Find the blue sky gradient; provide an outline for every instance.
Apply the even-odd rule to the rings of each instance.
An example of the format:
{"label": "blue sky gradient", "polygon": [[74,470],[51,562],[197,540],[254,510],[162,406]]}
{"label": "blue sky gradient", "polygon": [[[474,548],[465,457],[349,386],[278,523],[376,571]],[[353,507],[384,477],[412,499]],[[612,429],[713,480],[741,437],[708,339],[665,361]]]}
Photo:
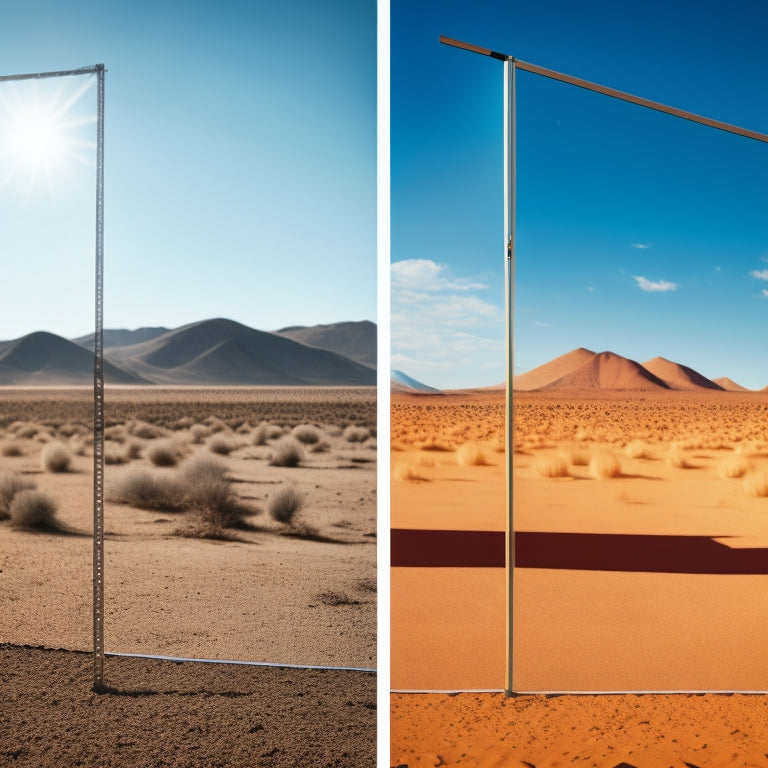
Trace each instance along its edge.
{"label": "blue sky gradient", "polygon": [[[102,3],[85,0],[63,3],[46,0],[5,8],[0,29],[0,74],[61,70],[101,63],[106,64],[105,233],[105,327],[174,326],[223,315],[263,330],[348,320],[376,320],[376,8],[374,0],[295,0],[291,3],[163,0]],[[0,255],[3,265],[3,310],[0,314],[0,339],[11,339],[41,328],[72,337],[93,330],[93,212],[95,84],[67,114],[92,120],[69,130],[70,138],[92,145],[76,149],[84,161],[30,177],[30,173],[7,174],[15,159],[0,154]],[[88,79],[77,77],[46,85],[0,83],[0,137],[10,121],[8,104],[29,103],[37,86],[39,99],[56,87],[70,95]]]}
{"label": "blue sky gradient", "polygon": [[[507,53],[525,61],[768,134],[768,64],[764,44],[768,30],[768,5],[752,2],[570,2],[551,0],[529,3],[392,0],[391,78],[392,366],[440,388],[493,385],[504,381],[502,62],[438,44],[441,34]],[[516,373],[524,372],[578,346],[612,351],[642,362],[658,355],[690,366],[711,378],[727,375],[751,389],[768,386],[768,354],[764,351],[768,308],[768,146],[518,70],[517,77],[518,199],[514,343]]]}

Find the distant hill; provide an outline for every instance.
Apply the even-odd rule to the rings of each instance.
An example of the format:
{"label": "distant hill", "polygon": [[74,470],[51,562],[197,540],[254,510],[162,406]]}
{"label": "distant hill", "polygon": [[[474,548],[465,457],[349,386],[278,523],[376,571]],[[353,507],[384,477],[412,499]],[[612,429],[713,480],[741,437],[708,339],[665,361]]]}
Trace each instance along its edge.
{"label": "distant hill", "polygon": [[[163,327],[144,327],[135,330],[121,329],[104,329],[102,333],[104,349],[120,346],[126,346],[144,342],[155,338],[160,335],[169,331],[170,329]],[[95,334],[92,333],[78,338],[72,339],[72,341],[92,351],[94,347]]]}
{"label": "distant hill", "polygon": [[611,352],[595,353],[583,348],[578,348],[528,372],[514,377],[514,389],[520,391],[544,390],[585,391],[661,391],[665,390],[686,391],[724,391],[725,387],[721,383],[710,380],[689,367],[658,357],[641,364]]}
{"label": "distant hill", "polygon": [[[7,386],[86,386],[93,383],[94,369],[94,353],[73,342],[48,332],[38,331],[11,341],[0,342],[0,385]],[[104,379],[107,384],[145,384],[149,382],[136,373],[132,373],[104,359]]]}
{"label": "distant hill", "polygon": [[396,392],[439,392],[440,390],[425,384],[417,380],[398,370],[393,369],[391,372],[391,391]]}
{"label": "distant hill", "polygon": [[717,384],[723,389],[727,391],[742,391],[746,392],[751,390],[740,385],[731,379],[727,377],[720,377],[712,380]]}
{"label": "distant hill", "polygon": [[376,374],[373,369],[332,351],[311,347],[280,335],[253,329],[228,319],[219,318],[194,323],[169,331],[145,342],[110,349],[109,357],[123,368],[154,383],[168,385],[206,385],[211,386],[256,385],[290,386],[303,385],[337,386],[342,385],[375,386]]}
{"label": "distant hill", "polygon": [[368,320],[359,322],[342,322],[324,325],[307,326],[294,326],[283,328],[274,332],[280,335],[304,344],[336,352],[345,356],[355,361],[376,369],[377,363],[377,326]]}

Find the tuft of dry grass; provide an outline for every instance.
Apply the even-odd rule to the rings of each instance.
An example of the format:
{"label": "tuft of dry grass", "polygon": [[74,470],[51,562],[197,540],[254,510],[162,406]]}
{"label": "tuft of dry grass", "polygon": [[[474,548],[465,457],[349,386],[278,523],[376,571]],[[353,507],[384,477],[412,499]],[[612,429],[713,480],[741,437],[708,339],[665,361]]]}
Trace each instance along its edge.
{"label": "tuft of dry grass", "polygon": [[202,444],[207,437],[211,435],[211,430],[206,426],[202,424],[194,424],[190,429],[190,433],[192,437],[192,442],[195,444]]}
{"label": "tuft of dry grass", "polygon": [[666,463],[670,466],[676,468],[691,468],[691,465],[687,457],[683,448],[679,445],[673,443],[670,448],[666,458]]}
{"label": "tuft of dry grass", "polygon": [[284,486],[271,495],[269,499],[267,508],[270,515],[275,521],[285,525],[294,525],[295,521],[295,516],[302,507],[304,503],[305,496],[301,494],[292,486]]}
{"label": "tuft of dry grass", "polygon": [[304,424],[294,427],[291,433],[294,438],[305,445],[313,445],[319,442],[321,438],[321,431],[313,425]]}
{"label": "tuft of dry grass", "polygon": [[458,464],[462,466],[485,466],[491,464],[482,447],[477,442],[467,442],[460,446],[456,453],[456,459]]}
{"label": "tuft of dry grass", "polygon": [[72,458],[69,449],[62,442],[54,441],[46,444],[43,448],[41,454],[41,465],[43,470],[54,473],[60,473],[67,472],[70,467]]}
{"label": "tuft of dry grass", "polygon": [[595,479],[606,479],[620,477],[622,473],[621,463],[619,459],[613,452],[606,450],[598,450],[593,453],[589,463],[589,475]]}
{"label": "tuft of dry grass", "polygon": [[633,459],[647,459],[651,457],[651,454],[649,448],[643,440],[630,440],[624,448],[624,452],[627,457]]}
{"label": "tuft of dry grass", "polygon": [[758,497],[768,497],[768,472],[764,471],[754,471],[744,476],[743,483],[743,488],[746,495]]}
{"label": "tuft of dry grass", "polygon": [[236,441],[221,432],[216,434],[208,441],[207,446],[211,452],[221,455],[228,455],[238,447]]}
{"label": "tuft of dry grass", "polygon": [[0,455],[8,457],[16,457],[24,455],[22,448],[17,442],[12,441],[8,441],[1,444],[0,447]]}
{"label": "tuft of dry grass", "polygon": [[400,465],[394,469],[394,477],[398,480],[410,482],[427,482],[431,479],[424,475],[416,464],[410,464],[408,465]]}
{"label": "tuft of dry grass", "polygon": [[154,465],[160,467],[171,467],[177,465],[179,458],[179,454],[177,446],[171,440],[162,440],[151,444],[147,450],[147,456]]}
{"label": "tuft of dry grass", "polygon": [[168,474],[158,474],[144,468],[135,468],[114,483],[109,492],[109,501],[128,504],[143,509],[176,512],[181,511],[185,508],[187,501],[187,496],[184,484],[177,476]]}
{"label": "tuft of dry grass", "polygon": [[724,478],[741,478],[746,474],[750,467],[750,463],[747,457],[742,453],[737,452],[727,457],[717,466],[717,475]]}
{"label": "tuft of dry grass", "polygon": [[36,486],[34,482],[23,477],[15,473],[4,472],[0,474],[0,520],[7,519],[10,515],[10,507],[13,500],[17,493],[26,490],[33,490]]}
{"label": "tuft of dry grass", "polygon": [[55,531],[64,529],[56,517],[57,507],[55,500],[48,494],[42,491],[34,489],[26,489],[16,493],[11,502],[9,512],[12,525],[16,528],[23,530]]}
{"label": "tuft of dry grass", "polygon": [[565,477],[569,476],[566,462],[561,455],[550,453],[537,455],[534,461],[534,466],[537,472],[544,477],[555,478]]}
{"label": "tuft of dry grass", "polygon": [[301,446],[296,440],[291,437],[283,437],[274,444],[273,451],[269,464],[273,466],[286,467],[296,467],[301,461],[303,456]]}
{"label": "tuft of dry grass", "polygon": [[349,442],[357,442],[361,443],[366,441],[370,436],[370,430],[365,427],[361,427],[353,425],[348,425],[343,432],[343,438]]}

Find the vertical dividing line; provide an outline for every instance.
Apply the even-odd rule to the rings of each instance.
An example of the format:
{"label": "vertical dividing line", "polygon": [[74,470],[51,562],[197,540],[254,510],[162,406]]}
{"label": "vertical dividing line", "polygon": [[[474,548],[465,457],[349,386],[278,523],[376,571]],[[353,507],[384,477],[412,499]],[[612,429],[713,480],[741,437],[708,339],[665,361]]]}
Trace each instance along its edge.
{"label": "vertical dividing line", "polygon": [[98,80],[97,103],[97,147],[95,288],[94,383],[94,442],[93,446],[94,468],[93,590],[94,691],[104,690],[103,666],[104,662],[104,642],[103,629],[104,607],[104,513],[103,505],[104,481],[104,392],[103,369],[103,274],[104,218],[104,64],[95,67]]}
{"label": "vertical dividing line", "polygon": [[506,345],[507,380],[506,385],[506,427],[505,444],[506,466],[506,510],[507,514],[506,535],[506,559],[507,589],[506,632],[507,637],[506,660],[506,679],[505,688],[508,696],[514,692],[513,675],[513,625],[515,546],[513,511],[513,459],[514,451],[513,428],[513,407],[512,398],[514,367],[513,344],[515,216],[516,204],[516,180],[515,157],[516,150],[515,65],[514,58],[506,59],[504,67],[504,224],[505,233]]}

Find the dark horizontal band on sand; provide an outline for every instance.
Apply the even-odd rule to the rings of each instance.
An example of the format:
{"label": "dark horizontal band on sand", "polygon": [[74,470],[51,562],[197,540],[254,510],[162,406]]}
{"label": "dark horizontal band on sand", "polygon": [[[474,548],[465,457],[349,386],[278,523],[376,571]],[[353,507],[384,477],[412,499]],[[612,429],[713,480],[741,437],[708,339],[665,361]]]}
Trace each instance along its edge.
{"label": "dark horizontal band on sand", "polygon": [[[515,567],[552,569],[710,574],[768,575],[768,548],[733,548],[714,540],[723,536],[695,536],[538,532],[515,532]],[[395,567],[506,567],[506,534],[501,531],[471,531],[391,529],[391,565]]]}

